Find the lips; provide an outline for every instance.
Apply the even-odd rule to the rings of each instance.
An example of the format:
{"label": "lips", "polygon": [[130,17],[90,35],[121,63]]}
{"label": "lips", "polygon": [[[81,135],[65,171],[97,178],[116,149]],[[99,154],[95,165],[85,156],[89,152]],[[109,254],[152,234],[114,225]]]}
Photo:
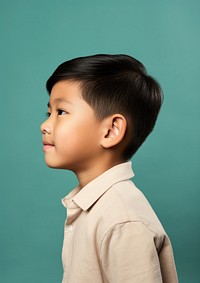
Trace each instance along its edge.
{"label": "lips", "polygon": [[54,145],[52,143],[45,141],[41,142],[43,143],[43,150],[45,151],[50,150],[54,148]]}
{"label": "lips", "polygon": [[46,141],[42,141],[43,145],[46,145],[53,146],[53,144],[49,142]]}

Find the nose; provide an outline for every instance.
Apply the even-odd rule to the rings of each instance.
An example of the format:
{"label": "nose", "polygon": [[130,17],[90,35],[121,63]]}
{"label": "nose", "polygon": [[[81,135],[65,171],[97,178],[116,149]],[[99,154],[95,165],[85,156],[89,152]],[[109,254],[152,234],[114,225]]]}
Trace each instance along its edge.
{"label": "nose", "polygon": [[44,134],[51,134],[52,132],[52,127],[50,123],[49,124],[48,120],[47,120],[41,124],[40,129],[43,135]]}

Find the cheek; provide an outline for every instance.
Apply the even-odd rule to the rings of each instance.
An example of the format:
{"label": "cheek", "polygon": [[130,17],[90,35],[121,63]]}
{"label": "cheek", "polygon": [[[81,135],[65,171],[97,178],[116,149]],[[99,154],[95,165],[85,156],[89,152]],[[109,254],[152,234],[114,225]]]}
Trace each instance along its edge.
{"label": "cheek", "polygon": [[81,128],[75,124],[71,122],[71,123],[60,125],[57,128],[54,133],[55,134],[55,138],[57,149],[65,149],[65,148],[69,150],[69,148],[73,148],[74,145],[75,147],[77,143],[80,143],[81,136],[81,132],[82,132]]}
{"label": "cheek", "polygon": [[79,116],[77,120],[77,118],[72,121],[68,121],[68,123],[62,124],[59,125],[54,132],[56,139],[57,150],[67,150],[69,154],[70,149],[71,151],[75,150],[79,151],[88,150],[90,146],[96,145],[98,140],[97,125],[90,120],[92,119],[87,119],[87,120],[82,117]]}

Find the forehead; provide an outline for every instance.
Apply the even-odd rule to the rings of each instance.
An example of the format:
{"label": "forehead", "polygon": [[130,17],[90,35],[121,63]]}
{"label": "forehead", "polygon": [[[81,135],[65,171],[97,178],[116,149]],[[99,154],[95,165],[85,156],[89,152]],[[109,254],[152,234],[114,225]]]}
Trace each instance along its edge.
{"label": "forehead", "polygon": [[71,102],[79,100],[83,100],[82,93],[80,85],[80,83],[69,81],[58,81],[53,87],[50,94],[50,103],[65,102]]}

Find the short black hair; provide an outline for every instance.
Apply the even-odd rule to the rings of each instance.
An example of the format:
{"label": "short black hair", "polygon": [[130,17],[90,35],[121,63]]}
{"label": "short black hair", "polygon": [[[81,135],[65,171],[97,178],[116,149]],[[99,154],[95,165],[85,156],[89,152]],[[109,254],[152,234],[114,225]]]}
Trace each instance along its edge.
{"label": "short black hair", "polygon": [[98,119],[102,119],[116,113],[122,114],[127,121],[127,131],[128,141],[122,157],[127,160],[132,157],[153,129],[163,100],[163,94],[159,84],[154,78],[147,74],[146,69],[142,63],[131,56],[120,54],[111,55],[107,54],[99,54],[95,55],[76,58],[65,62],[61,64],[57,68],[47,81],[46,86],[49,95],[53,87],[58,81],[67,80],[80,83],[83,98],[94,110]]}

